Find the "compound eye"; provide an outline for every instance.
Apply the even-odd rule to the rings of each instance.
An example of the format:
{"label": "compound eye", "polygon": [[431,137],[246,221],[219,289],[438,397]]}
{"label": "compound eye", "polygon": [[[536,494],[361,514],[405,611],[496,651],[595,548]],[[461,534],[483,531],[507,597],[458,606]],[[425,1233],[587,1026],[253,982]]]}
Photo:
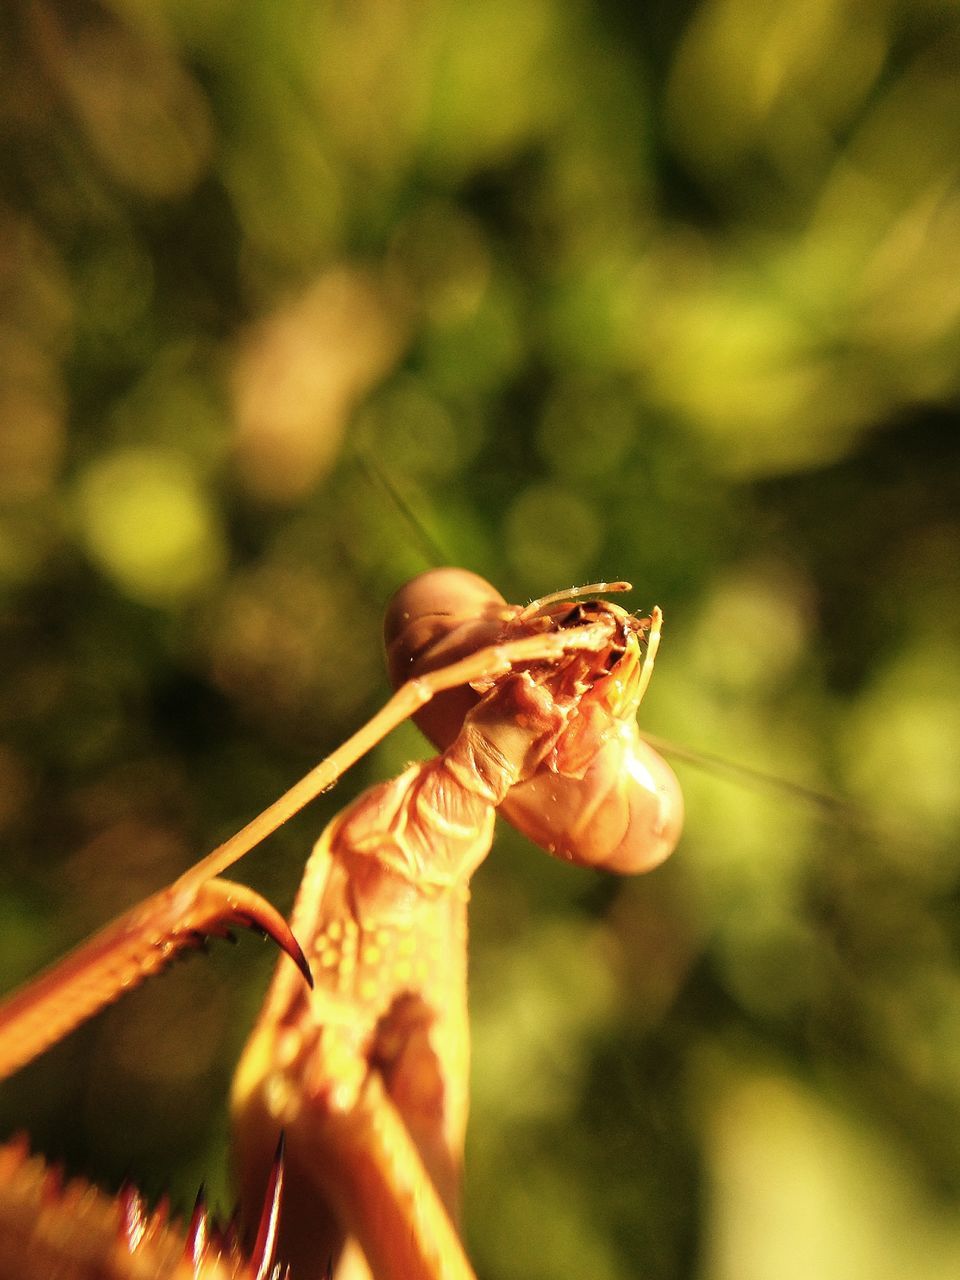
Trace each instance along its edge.
{"label": "compound eye", "polygon": [[[384,634],[388,671],[395,689],[410,679],[449,664],[499,640],[509,608],[498,591],[477,574],[455,568],[441,568],[424,572],[401,588],[390,601],[385,615]],[[463,688],[438,696],[415,717],[417,724],[437,746],[444,748],[456,737],[464,716],[477,699],[471,689]]]}
{"label": "compound eye", "polygon": [[398,590],[388,604],[384,625],[384,642],[389,654],[394,648],[402,648],[411,661],[430,638],[451,631],[459,625],[488,615],[492,607],[500,609],[506,604],[499,592],[480,576],[466,570],[446,567],[430,570],[417,576]]}

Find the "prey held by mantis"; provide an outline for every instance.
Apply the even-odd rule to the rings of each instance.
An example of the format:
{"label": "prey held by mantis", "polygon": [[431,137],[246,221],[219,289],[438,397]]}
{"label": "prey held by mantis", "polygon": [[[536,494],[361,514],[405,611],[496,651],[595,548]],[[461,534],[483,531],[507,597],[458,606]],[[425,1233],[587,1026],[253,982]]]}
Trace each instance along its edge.
{"label": "prey held by mantis", "polygon": [[[496,811],[560,860],[622,873],[647,871],[673,851],[682,823],[681,791],[670,768],[639,735],[636,717],[660,644],[660,611],[640,618],[602,597],[628,589],[626,583],[593,583],[515,607],[481,578],[461,570],[438,568],[411,581],[391,601],[384,624],[388,664],[396,693],[370,721],[266,810],[167,887],[131,909],[0,1005],[0,1078],[18,1070],[104,1006],[207,936],[248,924],[270,935],[285,952],[238,1068],[231,1098],[234,1152],[243,1218],[237,1232],[212,1233],[198,1213],[184,1237],[129,1190],[112,1200],[77,1182],[65,1184],[21,1143],[0,1149],[0,1277],[280,1277],[349,1280],[467,1280],[473,1273],[457,1229],[461,1164],[468,1105],[466,922],[470,877],[490,850]],[[391,730],[412,715],[440,753],[369,789],[331,822],[311,853],[290,924],[255,891],[221,878],[224,871],[323,790]]]}

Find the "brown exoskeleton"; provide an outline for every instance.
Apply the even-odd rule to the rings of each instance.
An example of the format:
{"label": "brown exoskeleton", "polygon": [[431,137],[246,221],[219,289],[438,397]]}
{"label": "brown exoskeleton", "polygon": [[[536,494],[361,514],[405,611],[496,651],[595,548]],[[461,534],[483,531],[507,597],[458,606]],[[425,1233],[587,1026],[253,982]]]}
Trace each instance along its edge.
{"label": "brown exoskeleton", "polygon": [[[274,936],[296,965],[282,959],[258,1024],[241,1061],[232,1095],[241,1202],[252,1206],[277,1200],[275,1150],[281,1130],[286,1141],[285,1184],[279,1215],[279,1254],[297,1280],[322,1277],[336,1263],[338,1279],[421,1280],[473,1276],[456,1229],[461,1158],[467,1110],[466,915],[470,877],[490,849],[496,810],[557,858],[625,873],[653,868],[673,850],[683,821],[679,787],[670,768],[639,736],[635,716],[650,677],[660,634],[660,612],[641,619],[591,595],[627,589],[625,584],[596,584],[514,607],[474,574],[443,568],[418,577],[394,597],[385,620],[388,661],[398,692],[367,725],[270,808],[169,887],[129,912],[0,1008],[0,1072],[10,1073],[203,933],[252,922]],[[257,894],[218,879],[223,870],[336,778],[380,737],[411,714],[440,749],[440,754],[369,790],[331,822],[310,856],[290,929]],[[246,1229],[259,1267],[264,1265],[263,1225]]]}

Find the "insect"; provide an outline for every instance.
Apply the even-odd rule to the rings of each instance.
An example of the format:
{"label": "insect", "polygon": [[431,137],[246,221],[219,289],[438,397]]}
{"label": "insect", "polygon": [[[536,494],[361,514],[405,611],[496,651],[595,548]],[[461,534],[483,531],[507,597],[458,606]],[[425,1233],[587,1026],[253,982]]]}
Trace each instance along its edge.
{"label": "insect", "polygon": [[[398,692],[370,722],[269,808],[166,889],[140,904],[0,1007],[0,1074],[10,1073],[201,936],[236,924],[260,927],[286,951],[238,1071],[232,1101],[242,1204],[267,1206],[244,1236],[258,1274],[271,1274],[274,1236],[295,1280],[319,1277],[340,1258],[337,1275],[422,1280],[472,1276],[456,1227],[461,1158],[467,1109],[466,916],[470,876],[490,850],[496,809],[546,850],[562,860],[627,873],[654,867],[674,849],[683,819],[679,787],[669,766],[640,737],[635,716],[652,672],[660,635],[660,610],[640,619],[596,596],[627,589],[624,583],[594,584],[514,607],[474,574],[444,568],[422,575],[399,592],[388,609],[385,627],[389,667]],[[290,927],[258,894],[220,879],[220,873],[326,787],[388,731],[412,714],[441,752],[368,791],[331,822],[310,857]],[[149,1220],[119,1213],[125,1244],[160,1230]],[[286,1147],[282,1198],[275,1150],[282,1131]],[[13,1185],[24,1158],[10,1155]]]}

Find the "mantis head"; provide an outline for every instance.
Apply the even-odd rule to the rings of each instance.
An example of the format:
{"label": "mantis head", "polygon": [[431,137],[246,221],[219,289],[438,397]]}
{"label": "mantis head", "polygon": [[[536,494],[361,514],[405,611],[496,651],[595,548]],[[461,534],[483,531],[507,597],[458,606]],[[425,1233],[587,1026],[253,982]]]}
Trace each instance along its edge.
{"label": "mantis head", "polygon": [[[635,717],[652,671],[659,636],[660,614],[640,620],[613,603],[584,597],[593,590],[623,590],[626,584],[601,584],[551,596],[524,607],[509,605],[495,589],[475,574],[455,569],[437,569],[421,575],[399,591],[387,610],[385,633],[389,672],[395,685],[448,664],[482,648],[530,634],[594,626],[605,636],[599,647],[573,651],[556,663],[533,665],[526,677],[548,701],[556,731],[535,769],[507,793],[500,810],[512,824],[553,855],[564,860],[623,873],[646,871],[664,860],[675,847],[682,827],[683,797],[672,769],[640,736]],[[481,681],[440,694],[416,716],[418,725],[439,748],[447,748],[459,734],[465,717],[483,699],[495,699],[504,679]]]}

